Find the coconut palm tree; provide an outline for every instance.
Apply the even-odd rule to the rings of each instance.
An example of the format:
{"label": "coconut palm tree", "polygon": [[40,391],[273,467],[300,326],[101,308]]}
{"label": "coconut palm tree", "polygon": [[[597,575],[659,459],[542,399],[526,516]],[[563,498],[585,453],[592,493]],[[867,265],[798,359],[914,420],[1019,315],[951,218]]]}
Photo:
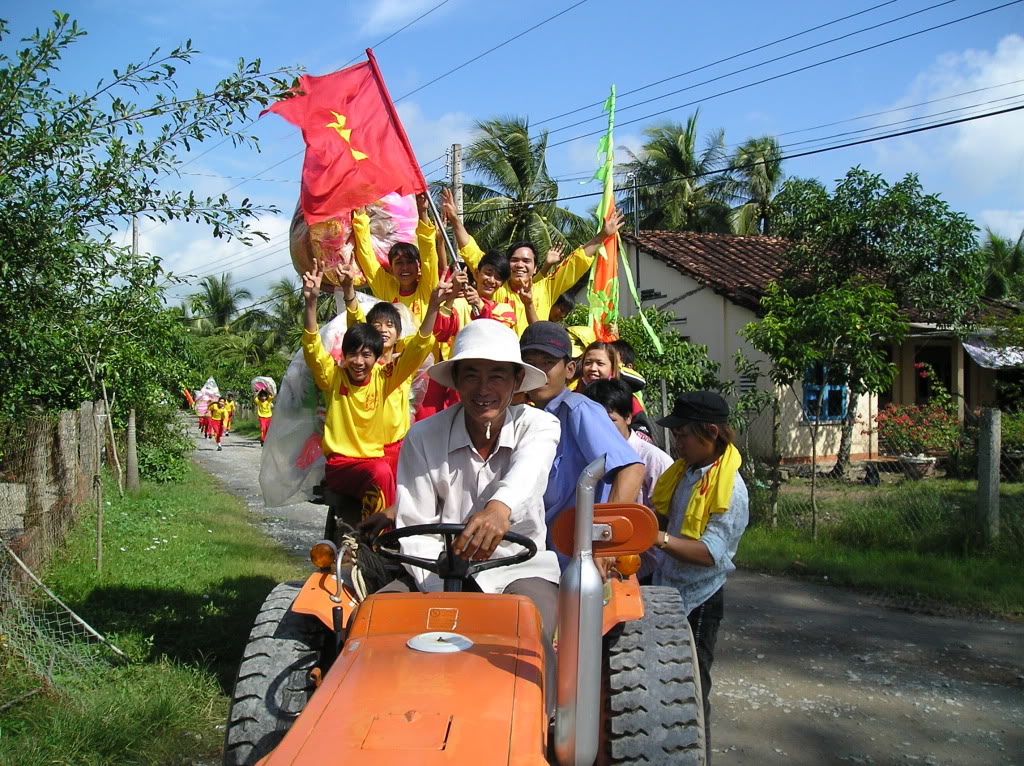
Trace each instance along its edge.
{"label": "coconut palm tree", "polygon": [[703,150],[697,150],[699,109],[684,124],[670,122],[648,128],[644,132],[647,139],[639,154],[626,150],[630,158],[619,170],[634,174],[638,187],[638,211],[633,211],[633,198],[627,194],[620,207],[629,219],[639,213],[639,228],[725,233],[730,231],[731,203],[735,196],[735,185],[732,178],[721,172],[727,165],[723,130],[716,130],[708,136]]}
{"label": "coconut palm tree", "polygon": [[240,312],[243,303],[252,300],[252,293],[246,288],[237,288],[232,285],[232,276],[229,272],[217,277],[212,275],[204,277],[199,284],[199,292],[190,295],[190,308],[193,313],[201,316],[208,320],[211,327],[218,330],[227,330]]}
{"label": "coconut palm tree", "polygon": [[481,182],[463,184],[465,225],[483,248],[503,248],[518,240],[531,240],[542,254],[555,244],[574,246],[591,237],[593,226],[592,222],[549,201],[558,197],[558,184],[549,176],[546,164],[547,132],[530,139],[528,120],[521,117],[501,117],[475,123],[477,134],[464,155],[466,169]]}
{"label": "coconut palm tree", "polygon": [[979,249],[983,255],[986,263],[985,288],[985,296],[989,298],[1015,300],[1024,300],[1024,230],[1015,242],[1010,238],[1003,238],[986,226],[985,238]]}
{"label": "coconut palm tree", "polygon": [[732,229],[735,234],[771,234],[774,210],[772,205],[775,195],[780,188],[783,180],[782,163],[782,153],[777,139],[771,135],[748,140],[738,147],[733,155],[731,164],[734,168],[735,192],[745,201],[732,211]]}

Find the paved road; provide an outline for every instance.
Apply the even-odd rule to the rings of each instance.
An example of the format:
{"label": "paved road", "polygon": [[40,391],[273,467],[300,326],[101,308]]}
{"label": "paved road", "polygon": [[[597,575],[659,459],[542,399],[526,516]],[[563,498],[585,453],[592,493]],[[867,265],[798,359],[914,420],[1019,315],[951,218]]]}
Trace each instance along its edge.
{"label": "paved road", "polygon": [[[718,766],[807,766],[855,764],[886,766],[1024,766],[1024,622],[930,616],[892,608],[869,597],[833,587],[739,571],[730,578],[712,689],[714,763]],[[210,441],[199,440],[195,461],[223,482],[226,489],[245,500],[266,532],[301,557],[322,531],[324,507],[306,503],[278,509],[264,509],[258,484],[259,442],[234,435],[226,437],[223,451],[216,453]]]}

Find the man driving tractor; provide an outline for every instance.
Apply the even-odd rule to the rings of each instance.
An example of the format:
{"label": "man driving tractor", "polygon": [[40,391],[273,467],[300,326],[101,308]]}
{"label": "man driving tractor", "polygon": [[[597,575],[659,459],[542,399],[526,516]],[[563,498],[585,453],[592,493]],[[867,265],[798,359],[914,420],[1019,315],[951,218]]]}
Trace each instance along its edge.
{"label": "man driving tractor", "polygon": [[[515,394],[543,386],[547,375],[522,361],[516,332],[493,319],[478,319],[459,332],[451,358],[429,367],[430,378],[458,391],[461,402],[411,427],[399,459],[395,521],[397,528],[430,523],[466,523],[466,528],[456,540],[453,551],[465,559],[480,561],[511,556],[518,547],[501,539],[510,530],[534,540],[540,552],[528,561],[479,573],[474,579],[483,592],[523,595],[531,599],[540,613],[546,650],[550,652],[556,619],[559,566],[554,551],[544,550],[547,533],[543,496],[561,430],[557,418],[539,409],[524,405],[509,406]],[[409,565],[407,575],[385,587],[381,592],[411,591],[413,587],[425,592],[443,590],[439,576]],[[402,553],[433,560],[443,550],[436,537],[418,536],[402,540]]]}

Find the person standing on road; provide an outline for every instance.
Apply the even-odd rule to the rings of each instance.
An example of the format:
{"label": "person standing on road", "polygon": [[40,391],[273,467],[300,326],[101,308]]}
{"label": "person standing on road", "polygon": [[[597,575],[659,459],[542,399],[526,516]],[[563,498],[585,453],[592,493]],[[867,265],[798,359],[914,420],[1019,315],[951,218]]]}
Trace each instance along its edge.
{"label": "person standing on road", "polygon": [[230,435],[233,422],[234,413],[237,406],[233,394],[228,394],[226,397],[225,410],[224,429],[225,435]]}
{"label": "person standing on road", "polygon": [[743,459],[734,445],[735,433],[728,424],[729,408],[724,399],[715,392],[700,391],[681,394],[676,398],[672,412],[657,423],[671,430],[679,459],[659,478],[652,496],[654,509],[661,517],[657,543],[660,560],[653,579],[654,584],[676,587],[681,594],[695,640],[702,691],[708,760],[711,752],[709,695],[711,687],[711,671],[719,625],[724,613],[724,587],[728,573],[735,569],[733,561],[740,539],[748,523],[748,492],[739,470]]}
{"label": "person standing on road", "polygon": [[226,400],[222,397],[215,402],[211,402],[208,410],[212,433],[217,445],[217,452],[222,450],[221,443],[224,431],[224,421],[226,414]]}
{"label": "person standing on road", "polygon": [[271,422],[273,410],[273,401],[274,397],[265,390],[261,390],[254,398],[254,402],[256,409],[260,425],[260,441],[262,447],[267,437],[267,433]]}

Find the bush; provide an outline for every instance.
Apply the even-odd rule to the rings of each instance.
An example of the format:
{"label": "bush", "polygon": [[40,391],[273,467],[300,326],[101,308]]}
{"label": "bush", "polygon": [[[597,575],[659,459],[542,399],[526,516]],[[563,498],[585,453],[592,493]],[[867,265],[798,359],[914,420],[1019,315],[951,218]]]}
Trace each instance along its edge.
{"label": "bush", "polygon": [[194,448],[194,442],[188,435],[175,407],[169,404],[162,404],[146,411],[144,420],[140,421],[137,447],[140,476],[147,480],[158,482],[179,482],[183,480],[188,470],[190,454]]}

